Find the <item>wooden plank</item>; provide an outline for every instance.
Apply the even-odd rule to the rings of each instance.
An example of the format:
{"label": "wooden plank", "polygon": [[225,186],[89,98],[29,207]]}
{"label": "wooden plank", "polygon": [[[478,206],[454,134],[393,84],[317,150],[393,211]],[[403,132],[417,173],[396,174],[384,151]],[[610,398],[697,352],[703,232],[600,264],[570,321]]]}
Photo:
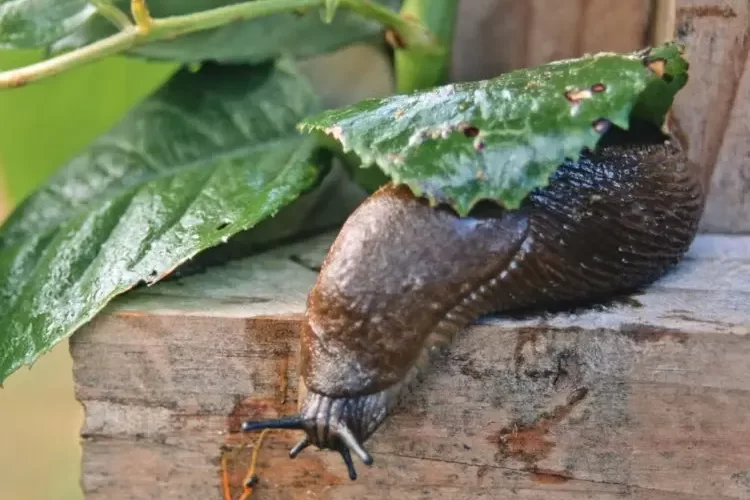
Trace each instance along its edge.
{"label": "wooden plank", "polygon": [[691,63],[689,82],[676,99],[673,116],[677,128],[687,141],[690,157],[701,165],[705,173],[705,184],[711,188],[701,228],[705,231],[722,232],[750,232],[750,150],[747,143],[747,134],[750,129],[750,67],[747,62],[750,45],[750,4],[745,0],[677,0],[676,37],[686,44],[687,55]]}
{"label": "wooden plank", "polygon": [[576,52],[589,53],[604,51],[627,52],[647,46],[650,42],[650,17],[652,13],[651,0],[620,0],[616,2],[609,0],[586,0],[582,19],[576,27],[580,33],[580,49]]}
{"label": "wooden plank", "polygon": [[718,153],[711,181],[710,192],[701,226],[705,231],[724,232],[750,233],[750,141],[750,85],[750,53],[745,49],[744,71],[739,81],[733,104],[729,112],[729,118]]}
{"label": "wooden plank", "polygon": [[[520,27],[525,35],[522,39],[524,44],[522,67],[534,66],[551,61],[570,57],[582,50],[581,44],[582,34],[578,29],[585,14],[585,1],[553,2],[546,0],[534,0],[527,2],[519,2],[527,4],[528,11],[524,20]],[[506,48],[513,51],[513,44]]]}
{"label": "wooden plank", "polygon": [[[598,499],[709,500],[750,499],[750,237],[700,236],[680,267],[641,294],[586,309],[513,318],[484,318],[459,337],[367,445],[376,459],[373,468],[360,467],[360,479],[350,483],[337,455],[309,450],[292,462],[286,452],[299,435],[285,431],[270,434],[259,458],[261,482],[252,498],[265,499],[476,499],[508,498],[558,500]],[[221,498],[219,464],[225,447],[235,499],[249,462],[253,440],[237,433],[241,420],[294,412],[297,381],[298,328],[306,293],[332,237],[327,235],[215,269],[210,273],[161,284],[121,299],[71,339],[77,397],[85,405],[83,485],[87,498]]]}
{"label": "wooden plank", "polygon": [[622,0],[615,2],[608,0],[531,0],[522,2],[511,0],[473,0],[460,3],[459,17],[454,46],[453,79],[461,81],[489,78],[514,69],[542,64],[554,60],[580,56],[587,52],[636,50],[648,44],[651,26],[652,0]]}
{"label": "wooden plank", "polygon": [[525,66],[525,35],[528,31],[527,25],[530,13],[529,2],[518,2],[511,0],[473,0],[469,2],[459,2],[459,15],[454,38],[454,47],[451,73],[453,80],[460,81],[476,80],[493,77],[513,69]]}

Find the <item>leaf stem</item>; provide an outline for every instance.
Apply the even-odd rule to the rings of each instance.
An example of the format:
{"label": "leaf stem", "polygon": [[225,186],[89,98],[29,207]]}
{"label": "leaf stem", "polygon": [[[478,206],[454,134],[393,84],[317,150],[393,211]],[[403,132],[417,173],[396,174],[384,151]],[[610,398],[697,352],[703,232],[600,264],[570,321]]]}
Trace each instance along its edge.
{"label": "leaf stem", "polygon": [[[118,33],[78,49],[32,65],[0,73],[0,89],[19,87],[63,72],[72,68],[152,42],[171,39],[178,36],[219,27],[233,22],[257,18],[279,13],[308,8],[325,7],[326,0],[258,0],[239,3],[190,14],[160,18],[142,17],[149,12],[144,0],[133,0],[133,10],[139,25],[125,24]],[[376,21],[397,32],[410,47],[426,51],[434,51],[438,49],[435,38],[418,22],[404,18],[396,12],[369,0],[341,0],[340,5],[366,18]],[[107,9],[106,0],[98,0],[96,4],[103,16],[123,25],[121,16],[112,17],[112,10]]]}
{"label": "leaf stem", "polygon": [[153,20],[145,0],[131,0],[131,15],[142,32],[147,33],[153,24]]}
{"label": "leaf stem", "polygon": [[137,38],[137,30],[133,27],[129,27],[116,34],[76,50],[44,61],[20,68],[7,71],[0,73],[0,88],[16,88],[49,77],[56,75],[64,71],[104,57],[122,52],[134,46]]}
{"label": "leaf stem", "polygon": [[[436,37],[417,19],[406,17],[380,4],[367,0],[342,0],[341,5],[346,7],[366,18],[372,19],[397,32],[406,47],[410,49],[426,51],[432,53],[442,52]],[[449,0],[455,2],[459,0]]]}
{"label": "leaf stem", "polygon": [[195,32],[216,28],[229,23],[262,17],[278,13],[322,6],[326,0],[258,0],[234,4],[190,14],[153,19],[151,27],[147,35],[148,41],[160,40]]}
{"label": "leaf stem", "polygon": [[435,45],[440,46],[442,50],[429,52],[425,51],[420,48],[407,45],[396,50],[395,60],[396,85],[398,93],[405,93],[428,88],[445,83],[448,77],[451,59],[451,48],[459,0],[404,0],[401,11],[401,16],[406,19],[411,19],[418,24],[426,27],[437,39]]}
{"label": "leaf stem", "polygon": [[104,17],[121,30],[131,26],[133,24],[128,16],[118,8],[110,3],[110,0],[91,0],[91,2],[96,8],[99,14]]}

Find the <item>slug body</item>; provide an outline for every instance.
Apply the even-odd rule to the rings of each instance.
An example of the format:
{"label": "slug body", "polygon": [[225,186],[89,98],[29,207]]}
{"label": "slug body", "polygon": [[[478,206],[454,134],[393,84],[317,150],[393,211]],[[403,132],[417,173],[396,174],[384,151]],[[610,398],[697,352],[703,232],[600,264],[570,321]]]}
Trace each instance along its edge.
{"label": "slug body", "polygon": [[630,144],[623,132],[612,132],[613,141],[583,155],[578,161],[565,163],[551,176],[548,186],[532,191],[519,209],[509,210],[483,204],[468,217],[459,217],[448,208],[433,208],[405,187],[385,186],[365,201],[348,219],[330,250],[309,298],[301,338],[300,416],[272,421],[246,423],[245,430],[267,427],[298,428],[307,435],[290,453],[293,457],[309,444],[340,451],[353,480],[356,476],[349,452],[354,451],[367,465],[373,461],[361,444],[375,431],[398,400],[398,396],[428,360],[430,351],[450,341],[453,335],[481,315],[523,308],[556,306],[563,303],[595,300],[636,288],[654,281],[679,260],[694,238],[704,201],[698,168],[688,161],[678,145],[660,135]]}

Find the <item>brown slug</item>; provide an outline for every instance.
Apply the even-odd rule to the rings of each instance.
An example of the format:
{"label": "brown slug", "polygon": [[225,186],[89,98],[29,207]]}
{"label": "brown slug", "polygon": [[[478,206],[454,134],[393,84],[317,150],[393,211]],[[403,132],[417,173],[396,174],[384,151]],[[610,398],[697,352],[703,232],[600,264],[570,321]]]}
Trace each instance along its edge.
{"label": "brown slug", "polygon": [[681,147],[653,126],[639,124],[628,132],[613,127],[594,151],[584,151],[580,159],[566,162],[551,176],[547,186],[530,192],[519,209],[509,211],[485,202],[464,218],[445,207],[431,208],[427,201],[414,196],[406,186],[386,185],[362,203],[346,222],[331,248],[309,297],[301,337],[300,415],[267,421],[246,422],[242,429],[281,428],[305,430],[306,436],[289,452],[292,458],[310,444],[340,452],[352,479],[357,477],[349,452],[354,452],[368,466],[373,460],[362,445],[382,423],[403,390],[425,364],[432,349],[448,343],[454,334],[482,315],[522,308],[558,306],[565,303],[597,300],[651,283],[679,260],[695,236],[704,201],[698,166],[688,161]]}

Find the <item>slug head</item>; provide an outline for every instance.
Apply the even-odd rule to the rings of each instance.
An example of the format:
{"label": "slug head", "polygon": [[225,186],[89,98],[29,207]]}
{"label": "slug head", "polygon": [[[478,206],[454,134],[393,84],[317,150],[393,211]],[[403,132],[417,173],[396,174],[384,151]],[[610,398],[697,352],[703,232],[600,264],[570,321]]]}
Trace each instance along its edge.
{"label": "slug head", "polygon": [[300,381],[300,395],[302,401],[299,414],[270,420],[248,421],[243,423],[242,430],[246,432],[265,429],[278,429],[301,430],[305,432],[305,436],[290,450],[289,457],[294,458],[308,446],[313,445],[321,449],[333,450],[340,454],[347,468],[350,479],[355,480],[357,476],[351,454],[356,454],[365,465],[372,465],[373,459],[362,444],[378,427],[387,414],[387,405],[393,395],[388,391],[372,394],[348,397],[331,397],[307,390],[303,381]]}

